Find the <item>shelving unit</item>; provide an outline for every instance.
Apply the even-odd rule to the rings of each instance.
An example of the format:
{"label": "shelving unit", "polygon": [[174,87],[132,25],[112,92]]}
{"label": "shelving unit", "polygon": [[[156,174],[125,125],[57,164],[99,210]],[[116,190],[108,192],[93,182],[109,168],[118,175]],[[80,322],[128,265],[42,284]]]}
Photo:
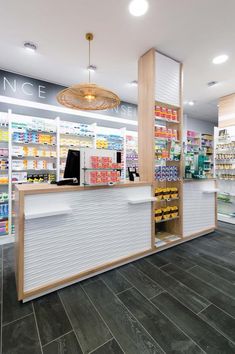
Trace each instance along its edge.
{"label": "shelving unit", "polygon": [[203,179],[209,179],[213,178],[213,136],[210,134],[202,133],[194,131],[188,130],[187,132],[184,155],[185,165],[184,177],[188,179],[198,178]]}
{"label": "shelving unit", "polygon": [[182,182],[183,178],[182,151],[182,113],[181,98],[182,76],[182,65],[174,60],[159,53],[153,48],[141,57],[139,63],[139,104],[138,108],[139,116],[139,166],[141,179],[153,183],[153,195],[158,194],[159,190],[169,192],[172,188],[177,192],[177,196],[173,198],[166,198],[154,201],[152,209],[153,220],[152,225],[152,250],[160,250],[174,244],[176,240],[181,240],[182,236]]}
{"label": "shelving unit", "polygon": [[107,141],[113,143],[113,151],[117,151],[115,145],[117,142],[116,135],[121,145],[117,147],[121,153],[122,159],[122,174],[121,178],[124,178],[126,167],[126,133],[125,128],[121,129],[114,129],[103,127],[99,127],[95,124],[82,124],[74,122],[65,121],[61,121],[59,117],[52,119],[34,117],[22,115],[14,115],[9,109],[8,113],[0,113],[0,244],[13,241],[14,227],[14,218],[12,215],[12,199],[5,199],[5,203],[1,203],[1,197],[12,196],[12,190],[15,184],[22,183],[47,183],[53,180],[62,178],[64,171],[68,149],[95,148],[97,145],[97,140],[98,134],[106,134]]}
{"label": "shelving unit", "polygon": [[88,147],[86,148],[91,148],[95,147],[96,141],[96,124],[91,125],[76,123],[75,122],[61,121],[58,125],[59,155],[58,153],[59,159],[59,176],[62,177],[64,172],[67,154],[69,149],[78,149]]}
{"label": "shelving unit", "polygon": [[118,129],[97,126],[96,129],[96,149],[111,150],[116,151],[121,153],[121,161],[122,166],[121,179],[125,179],[126,177],[126,168],[127,164],[126,157],[127,153],[125,152],[127,151],[126,146],[126,128]]}
{"label": "shelving unit", "polygon": [[230,127],[222,128],[215,128],[215,173],[218,183],[218,187],[220,192],[218,194],[218,220],[235,224],[235,125]]}
{"label": "shelving unit", "polygon": [[128,168],[136,168],[137,172],[138,170],[138,133],[136,132],[128,132],[130,131],[126,132],[126,175],[128,179]]}

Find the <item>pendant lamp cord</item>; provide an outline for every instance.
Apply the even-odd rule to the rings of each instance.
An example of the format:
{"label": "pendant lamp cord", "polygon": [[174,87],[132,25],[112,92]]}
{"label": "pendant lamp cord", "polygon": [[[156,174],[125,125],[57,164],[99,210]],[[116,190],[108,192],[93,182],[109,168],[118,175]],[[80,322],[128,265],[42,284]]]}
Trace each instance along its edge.
{"label": "pendant lamp cord", "polygon": [[[91,46],[90,45],[91,41],[89,38],[89,67],[90,67],[90,56]],[[89,70],[89,82],[90,84],[90,79],[91,73],[90,69]]]}

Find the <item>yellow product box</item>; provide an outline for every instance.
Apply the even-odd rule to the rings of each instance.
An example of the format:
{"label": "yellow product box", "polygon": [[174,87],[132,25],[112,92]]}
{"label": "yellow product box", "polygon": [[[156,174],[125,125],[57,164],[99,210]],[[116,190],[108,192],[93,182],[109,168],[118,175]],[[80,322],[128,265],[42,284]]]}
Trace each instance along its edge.
{"label": "yellow product box", "polygon": [[171,190],[171,198],[178,198],[178,188],[174,187],[172,187]]}
{"label": "yellow product box", "polygon": [[161,221],[162,219],[162,209],[160,208],[161,209],[156,209],[155,212],[155,221]]}
{"label": "yellow product box", "polygon": [[170,199],[171,195],[171,189],[169,188],[164,188],[162,189],[163,195],[163,199],[168,200],[166,199]]}
{"label": "yellow product box", "polygon": [[178,207],[176,206],[172,206],[171,209],[171,217],[173,218],[178,217],[179,213],[178,211]]}
{"label": "yellow product box", "polygon": [[155,196],[158,200],[162,200],[163,196],[163,189],[161,188],[156,188],[155,191]]}
{"label": "yellow product box", "polygon": [[169,207],[163,208],[162,207],[163,215],[163,219],[166,219],[164,220],[171,218],[171,207],[167,206]]}

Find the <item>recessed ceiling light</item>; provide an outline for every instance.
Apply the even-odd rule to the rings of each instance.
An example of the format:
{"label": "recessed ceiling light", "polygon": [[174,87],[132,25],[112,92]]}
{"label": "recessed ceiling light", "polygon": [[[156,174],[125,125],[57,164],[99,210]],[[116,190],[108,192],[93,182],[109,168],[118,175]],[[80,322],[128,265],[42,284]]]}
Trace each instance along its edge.
{"label": "recessed ceiling light", "polygon": [[136,80],[132,81],[128,84],[133,87],[137,87],[138,85],[138,81]]}
{"label": "recessed ceiling light", "polygon": [[188,102],[188,105],[193,106],[194,106],[195,102],[191,100],[191,101]]}
{"label": "recessed ceiling light", "polygon": [[210,87],[214,86],[218,84],[218,81],[211,81],[207,83],[207,86]]}
{"label": "recessed ceiling light", "polygon": [[130,13],[134,16],[141,16],[145,14],[148,11],[149,5],[147,0],[132,0],[129,5],[129,9]]}
{"label": "recessed ceiling light", "polygon": [[95,72],[97,69],[98,68],[94,65],[89,65],[87,68],[87,70],[91,72]]}
{"label": "recessed ceiling light", "polygon": [[37,45],[32,42],[24,42],[24,46],[27,51],[31,52],[35,52],[37,49]]}
{"label": "recessed ceiling light", "polygon": [[212,62],[214,63],[212,64],[220,64],[225,63],[228,59],[229,58],[228,55],[224,54],[222,55],[220,55],[216,57],[214,57]]}

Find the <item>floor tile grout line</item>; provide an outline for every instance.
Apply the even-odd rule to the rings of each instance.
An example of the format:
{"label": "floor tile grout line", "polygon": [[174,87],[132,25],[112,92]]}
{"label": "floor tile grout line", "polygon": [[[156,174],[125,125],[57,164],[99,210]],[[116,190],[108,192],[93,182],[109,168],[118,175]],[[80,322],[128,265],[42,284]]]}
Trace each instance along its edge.
{"label": "floor tile grout line", "polygon": [[[160,293],[156,294],[150,298],[156,297],[154,296],[159,295],[163,292],[164,292],[164,289],[161,287],[154,281],[146,275],[140,271],[135,267],[135,269],[139,272],[140,272],[144,275],[149,279],[160,288],[159,291],[160,289]],[[148,299],[141,290],[140,290],[130,281],[128,281],[132,284],[132,288],[134,287],[137,291],[141,293],[146,299]],[[127,281],[128,279],[125,275],[122,275]],[[126,289],[125,291],[129,290],[130,289]],[[116,294],[118,295],[121,293]]]}
{"label": "floor tile grout line", "polygon": [[166,264],[165,264],[160,267],[157,268],[161,269],[165,267],[170,265],[172,263],[168,263]]}
{"label": "floor tile grout line", "polygon": [[1,248],[1,254],[2,258],[1,263],[2,267],[1,282],[1,317],[0,321],[1,327],[0,334],[1,338],[0,349],[0,353],[2,354],[3,346],[3,275],[4,271],[3,266],[4,265],[3,260],[3,245]]}
{"label": "floor tile grout line", "polygon": [[[204,312],[202,311],[201,310],[198,314],[198,317],[213,328],[218,332],[229,341],[235,345],[235,341],[227,336],[227,335],[218,328],[213,324],[208,321],[207,320],[206,318],[202,318],[200,315]],[[211,306],[210,304],[208,307]],[[213,305],[215,306],[214,303]]]}
{"label": "floor tile grout line", "polygon": [[[160,345],[152,336],[147,330],[135,316],[126,306],[113,291],[105,282],[104,280],[105,285],[108,287],[108,288],[121,303],[128,312],[129,313],[134,317],[136,321],[144,330],[152,339],[158,346],[163,352],[163,353],[167,354]],[[134,286],[133,287],[138,291]]]}
{"label": "floor tile grout line", "polygon": [[[200,345],[195,342],[194,339],[193,339],[183,330],[171,319],[156,306],[152,301],[153,297],[151,300],[149,300],[153,306],[157,308],[164,316],[180,330],[184,335],[188,338],[197,346],[206,354],[206,352],[202,349]],[[169,295],[173,297],[170,293],[167,292],[169,291],[163,291],[165,292]],[[196,315],[193,311],[189,309],[192,313]],[[154,297],[157,297],[162,294],[159,294]],[[177,298],[176,300],[178,301]],[[183,305],[182,302],[181,304]],[[187,308],[185,305],[184,306]]]}
{"label": "floor tile grout line", "polygon": [[[196,262],[195,266],[187,270],[183,270],[190,273],[190,270],[197,266],[198,267],[200,267],[214,275],[216,275],[222,279],[224,279],[224,278],[219,276],[211,271],[206,269],[205,267],[197,263]],[[217,264],[211,261],[207,260],[207,262],[212,263],[210,264],[218,266],[228,271],[230,271],[234,273],[232,270]],[[226,280],[229,284],[234,285],[234,283],[227,280]],[[182,255],[182,258],[186,259],[190,257],[187,257]],[[203,256],[198,255],[201,257]],[[195,257],[197,257],[196,255]]]}
{"label": "floor tile grout line", "polygon": [[128,290],[132,289],[133,288],[133,284],[132,286],[128,288],[117,293],[115,294],[118,295],[119,295],[123,293]]}
{"label": "floor tile grout line", "polygon": [[212,304],[213,303],[210,304],[203,309],[198,312],[197,315],[199,315],[205,310],[209,308]]}
{"label": "floor tile grout line", "polygon": [[[93,306],[96,310],[100,317],[103,321],[109,330],[111,335],[112,335],[112,336],[116,341],[122,350],[124,354],[125,352],[124,350],[117,339],[114,335],[112,331],[105,320],[100,312],[92,300],[87,293],[85,288],[87,287],[85,285],[83,289],[83,290],[85,293],[87,297]],[[102,279],[99,279],[99,281],[100,281],[106,285]],[[86,285],[89,286],[89,284]]]}
{"label": "floor tile grout line", "polygon": [[93,350],[87,353],[90,354],[91,354],[95,352],[96,350],[101,348],[105,345],[113,340],[115,340],[115,339],[113,336],[112,338],[108,340],[104,343]]}
{"label": "floor tile grout line", "polygon": [[41,341],[39,329],[38,327],[36,315],[33,302],[32,303],[33,312],[36,328],[38,336],[39,343],[41,351],[42,354],[43,354],[42,344]]}
{"label": "floor tile grout line", "polygon": [[[150,302],[154,307],[160,311],[163,315],[164,316],[180,330],[180,332],[181,332],[201,349],[202,349],[203,352],[206,353],[194,340],[178,327],[178,325],[162,312],[151,300],[155,297],[156,297],[165,292],[167,292],[166,290],[162,289],[162,291],[158,294],[154,296],[149,299],[136,288],[134,284],[133,286],[137,291],[138,292],[142,294],[146,300]],[[150,278],[150,279],[158,285],[155,281]],[[120,298],[119,300],[121,301]],[[145,274],[144,272],[143,274]]]}
{"label": "floor tile grout line", "polygon": [[[150,301],[157,296],[161,295],[162,293],[166,292],[166,290],[162,290],[161,292],[149,298],[145,298],[148,299]],[[137,290],[138,290],[138,289],[137,288]]]}
{"label": "floor tile grout line", "polygon": [[[211,263],[213,264],[211,265],[216,265],[223,268],[224,269],[232,272],[235,273],[235,271],[234,271],[229,268],[216,263],[214,261],[206,260]],[[201,249],[197,250],[197,247],[194,246],[190,244],[191,248],[192,247],[199,252],[198,256],[202,257],[207,255],[205,254],[200,254],[200,252],[203,252],[199,250]],[[197,256],[196,254],[195,256]]]}
{"label": "floor tile grout line", "polygon": [[[208,285],[211,286],[221,293],[227,296],[231,299],[235,301],[235,296],[233,297],[229,294],[218,288],[218,287],[211,283],[209,283],[204,280],[198,276],[194,274],[192,274],[189,272],[190,275],[194,277]],[[214,273],[207,271],[210,273],[214,275]],[[202,267],[201,268],[204,270],[207,270]],[[231,285],[234,285],[232,284],[228,283]],[[234,316],[231,317],[235,318]],[[235,291],[235,286],[234,289]],[[217,307],[219,308],[218,305]]]}
{"label": "floor tile grout line", "polygon": [[59,292],[57,291],[58,296],[62,305],[62,307],[63,307],[69,321],[72,329],[74,333],[80,347],[82,351],[83,354],[84,352],[84,351],[79,340],[73,325],[68,313],[65,305],[64,304]]}
{"label": "floor tile grout line", "polygon": [[[211,305],[213,305],[223,312],[228,315],[233,319],[235,319],[235,317],[230,314],[212,302],[212,301],[205,298],[210,304],[206,306],[206,307],[197,313],[195,314],[198,314],[205,310],[205,309]],[[220,292],[227,296],[233,300],[235,300],[235,298],[232,298],[229,294],[224,292],[218,288],[214,286],[215,285],[209,283],[209,284],[205,281],[195,275],[188,272],[191,275],[205,283],[205,284],[210,285]],[[196,292],[190,288],[189,288],[190,290]],[[183,285],[187,287],[184,283]],[[201,266],[195,265],[199,267]],[[215,274],[213,273],[209,272],[212,274]],[[205,269],[202,267],[201,267],[201,268]],[[184,306],[188,307],[185,305],[184,305]],[[178,268],[181,270],[179,267]],[[174,274],[171,276],[173,276]],[[176,280],[178,280],[177,278]]]}
{"label": "floor tile grout line", "polygon": [[[218,267],[223,268],[223,269],[233,273],[235,273],[235,271],[232,270],[226,267],[216,263],[210,260],[208,260],[206,261],[212,264],[212,265],[216,265]],[[189,251],[189,255],[188,257],[184,255],[180,256],[185,259],[186,259],[190,257],[190,253]],[[197,257],[203,257],[203,255],[199,254],[198,255],[196,254],[192,256]],[[204,267],[197,263],[196,262],[196,266],[200,266],[200,267],[204,268]],[[191,246],[196,249],[196,247],[192,245]],[[210,273],[214,274],[216,273],[212,273],[211,271],[209,271]],[[232,281],[231,284],[233,284]],[[187,253],[187,250],[186,251]]]}
{"label": "floor tile grout line", "polygon": [[72,328],[71,330],[56,338],[52,340],[47,343],[42,345],[42,349],[43,348],[48,345],[56,341],[64,336],[65,336],[73,332],[74,332]]}
{"label": "floor tile grout line", "polygon": [[2,324],[2,327],[5,327],[12,324],[25,318],[29,316],[33,315],[33,310],[32,312],[28,314],[18,318],[14,320],[7,323]]}
{"label": "floor tile grout line", "polygon": [[[195,312],[186,305],[180,300],[177,298],[171,293],[170,293],[168,289],[163,289],[165,288],[161,287],[163,290],[167,292],[179,302],[184,306],[195,314],[198,314]],[[204,300],[207,302],[209,302],[209,306],[211,303],[212,302],[206,299],[196,292],[179,281],[177,280],[180,284],[182,286],[183,286],[198,296],[199,296]],[[159,284],[152,279],[157,285]],[[170,276],[168,273],[164,272],[166,274]],[[140,270],[144,275],[145,273]],[[157,268],[159,267],[154,266]],[[174,280],[176,280],[175,277]],[[173,278],[172,275],[171,277]],[[157,294],[156,296],[158,296]],[[207,304],[206,306],[208,306]]]}
{"label": "floor tile grout line", "polygon": [[[135,266],[134,264],[130,263],[132,267],[133,266],[134,267],[136,271],[141,273],[143,277],[144,275],[147,278],[152,282],[157,285],[160,289],[160,290],[164,291],[164,289],[156,282],[150,277],[146,274],[144,273]],[[134,287],[136,288],[134,284],[130,281],[129,281],[133,286]],[[125,275],[122,275],[124,278],[128,280]],[[142,293],[140,290],[139,292],[142,294]]]}
{"label": "floor tile grout line", "polygon": [[[232,298],[229,294],[224,292],[212,284],[210,283],[208,283],[202,279],[195,275],[190,273],[189,271],[181,269],[181,268],[176,265],[175,265],[179,270],[189,274],[193,277],[194,277],[206,284],[213,287],[214,288],[220,292],[221,292],[232,299],[235,300],[235,298]],[[203,296],[199,294],[194,290],[189,287],[183,283],[182,284],[185,286],[195,293],[202,297],[206,300],[212,303],[211,300],[209,300]],[[170,276],[172,276],[173,278],[181,283],[177,278],[174,277],[174,274],[175,273],[169,274],[165,272],[167,274]],[[194,268],[193,266],[191,269]],[[212,274],[214,273],[209,272]],[[201,267],[201,268],[205,269],[202,267]]]}

